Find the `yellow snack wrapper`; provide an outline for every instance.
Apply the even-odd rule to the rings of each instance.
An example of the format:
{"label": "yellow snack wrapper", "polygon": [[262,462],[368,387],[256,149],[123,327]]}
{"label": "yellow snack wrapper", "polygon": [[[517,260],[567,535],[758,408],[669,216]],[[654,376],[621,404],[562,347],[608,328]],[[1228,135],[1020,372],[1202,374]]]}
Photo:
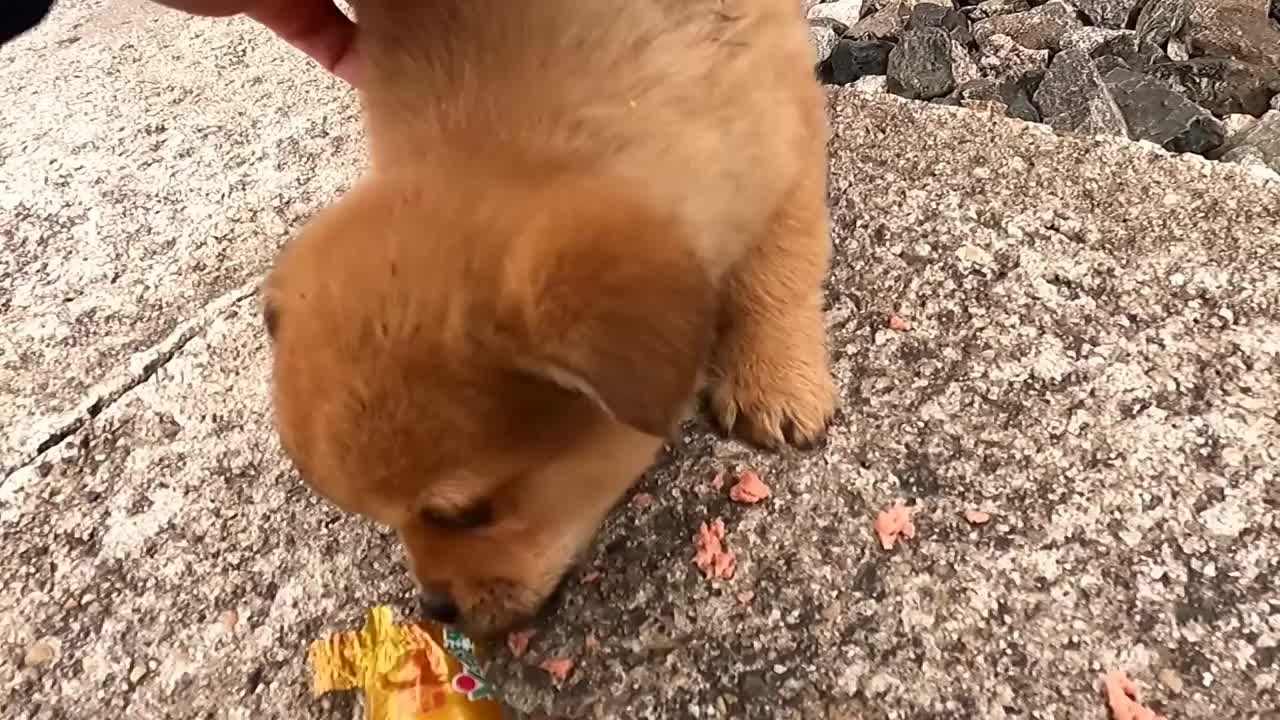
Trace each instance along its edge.
{"label": "yellow snack wrapper", "polygon": [[313,695],[318,696],[327,692],[360,689],[365,695],[366,720],[500,720],[505,716],[493,688],[484,677],[472,641],[456,630],[433,623],[394,624],[392,610],[386,606],[370,609],[365,627],[357,631],[344,632],[311,643],[308,654],[313,674]]}

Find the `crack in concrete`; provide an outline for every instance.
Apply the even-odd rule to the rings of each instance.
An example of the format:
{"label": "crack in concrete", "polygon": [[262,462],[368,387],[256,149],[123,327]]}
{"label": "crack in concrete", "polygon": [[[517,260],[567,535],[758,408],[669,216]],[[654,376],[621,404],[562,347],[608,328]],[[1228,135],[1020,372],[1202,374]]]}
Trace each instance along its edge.
{"label": "crack in concrete", "polygon": [[45,453],[58,446],[131,391],[149,380],[191,341],[203,333],[213,321],[239,303],[255,295],[261,280],[260,276],[222,295],[205,305],[193,316],[175,326],[165,338],[156,344],[129,357],[124,371],[94,385],[78,405],[50,422],[50,429],[43,439],[37,442],[29,456],[19,458],[13,466],[4,468],[0,486],[17,472],[38,462]]}

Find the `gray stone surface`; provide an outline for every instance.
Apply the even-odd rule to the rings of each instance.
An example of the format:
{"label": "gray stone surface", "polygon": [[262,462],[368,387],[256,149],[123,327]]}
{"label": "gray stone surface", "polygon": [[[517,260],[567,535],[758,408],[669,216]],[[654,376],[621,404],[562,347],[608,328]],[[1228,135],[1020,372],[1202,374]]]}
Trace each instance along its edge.
{"label": "gray stone surface", "polygon": [[1226,131],[1221,122],[1208,111],[1169,88],[1158,80],[1125,68],[1114,68],[1103,77],[1124,118],[1131,138],[1153,142],[1173,152],[1190,152],[1203,155],[1221,146],[1226,137]]}
{"label": "gray stone surface", "polygon": [[1213,58],[1203,57],[1180,62],[1158,64],[1147,69],[1147,73],[1164,81],[1218,116],[1242,113],[1259,116],[1267,110],[1270,98],[1280,95],[1280,71],[1227,58]]}
{"label": "gray stone surface", "polygon": [[834,20],[846,26],[852,26],[860,19],[863,6],[863,0],[832,0],[834,1],[817,3],[808,10],[807,16],[812,19],[817,18],[825,18]]}
{"label": "gray stone surface", "polygon": [[[845,89],[832,93],[835,253],[828,314],[844,406],[823,449],[762,455],[692,424],[640,487],[654,502],[620,507],[586,563],[601,579],[577,586],[520,663],[501,653],[491,675],[517,707],[558,717],[663,718],[1105,718],[1097,677],[1108,668],[1128,671],[1151,704],[1177,720],[1264,719],[1277,706],[1280,548],[1280,422],[1280,185],[1239,167],[1171,156],[1120,140],[1071,138],[1016,121]],[[0,481],[0,705],[9,718],[333,719],[357,718],[353,697],[309,698],[304,653],[310,639],[357,625],[369,604],[409,605],[410,585],[388,534],[330,509],[307,492],[283,459],[267,422],[266,350],[252,288],[277,240],[298,218],[246,220],[263,245],[227,245],[226,274],[204,267],[161,273],[174,256],[118,283],[154,295],[170,320],[159,332],[140,314],[133,329],[155,365],[64,438]],[[259,194],[230,188],[220,207],[267,213],[296,182],[322,200],[328,172],[308,146],[310,122],[329,123],[334,137],[354,137],[354,119],[336,87],[284,97],[317,75],[247,26],[170,24],[161,16],[124,28],[108,21],[128,5],[69,5],[28,42],[54,48],[75,34],[85,59],[28,60],[24,85],[3,72],[7,100],[38,109],[111,104],[86,140],[125,148],[148,143],[149,98],[102,93],[113,75],[153,77],[152,94],[188,86],[187,112],[237,102],[215,129],[183,136],[211,177],[240,170],[242,186],[278,188]],[[120,196],[98,231],[123,243],[133,224],[188,206],[219,216],[195,167],[168,156],[156,162],[185,168],[154,197]],[[732,581],[709,586],[693,568],[690,537],[703,519],[723,516],[739,567]],[[72,386],[45,387],[24,379],[0,406],[16,430],[36,438],[47,421],[39,407],[83,401]],[[734,506],[708,482],[721,468],[756,466],[774,492],[759,506]],[[873,541],[870,519],[898,497],[914,504],[917,536],[887,553]],[[38,237],[57,237],[63,205],[104,202],[76,185],[48,184],[39,198],[52,209],[29,221]],[[103,335],[76,352],[100,358],[75,372],[90,384],[129,365]],[[64,156],[3,136],[6,171]],[[534,664],[562,652],[579,661],[567,684],[556,690]],[[62,264],[6,266],[2,281],[40,287]],[[240,156],[294,136],[298,140],[258,163]],[[17,323],[46,311],[48,300],[6,310]],[[960,514],[975,507],[993,513],[989,525],[971,527]],[[159,239],[186,231],[182,219],[150,228]],[[246,64],[195,72],[243,52]],[[885,327],[890,312],[911,321],[905,333]],[[210,287],[185,302],[182,287]],[[18,130],[49,130],[29,117]],[[271,109],[295,101],[292,115]]]}
{"label": "gray stone surface", "polygon": [[1025,12],[1000,15],[976,23],[973,28],[974,37],[980,44],[986,38],[996,34],[1005,34],[1027,49],[1059,51],[1059,40],[1063,34],[1084,24],[1074,6],[1062,0],[1052,0]]}
{"label": "gray stone surface", "polygon": [[887,86],[890,92],[914,99],[925,100],[945,96],[955,89],[957,82],[954,65],[956,54],[952,52],[952,39],[944,29],[935,26],[905,32],[900,41],[889,54],[887,65]]}
{"label": "gray stone surface", "polygon": [[1067,50],[1059,53],[1054,57],[1044,78],[1032,98],[1045,122],[1055,130],[1086,135],[1106,134],[1127,137],[1128,133],[1124,117],[1092,60],[1081,51]]}
{"label": "gray stone surface", "polygon": [[146,375],[155,345],[204,304],[255,275],[295,223],[345,184],[358,167],[361,142],[351,95],[343,86],[244,20],[191,20],[152,3],[123,0],[88,0],[60,4],[47,26],[0,49],[0,269],[0,472],[7,472],[33,458],[42,444],[70,430],[89,412]]}
{"label": "gray stone surface", "polygon": [[[1195,0],[1148,0],[1142,7],[1136,26],[1136,33],[1141,41],[1163,46],[1171,37],[1182,29],[1191,12],[1192,4]],[[1210,0],[1215,3],[1221,0]]]}
{"label": "gray stone surface", "polygon": [[1076,5],[1090,20],[1095,26],[1118,29],[1126,27],[1127,22],[1133,9],[1138,6],[1139,0],[1076,0]]}
{"label": "gray stone surface", "polygon": [[1060,48],[1064,50],[1079,50],[1088,54],[1106,42],[1118,38],[1135,35],[1134,31],[1094,26],[1086,26],[1067,31],[1059,40]]}
{"label": "gray stone surface", "polygon": [[1247,162],[1252,161],[1270,168],[1280,174],[1280,110],[1272,110],[1266,114],[1257,122],[1233,136],[1229,146],[1222,148],[1221,158],[1231,162]]}
{"label": "gray stone surface", "polygon": [[1194,56],[1204,55],[1233,58],[1280,70],[1280,25],[1268,18],[1269,0],[1193,0],[1191,12],[1186,25],[1186,38]]}
{"label": "gray stone surface", "polygon": [[810,25],[809,30],[810,40],[815,52],[815,63],[819,64],[828,60],[839,41],[839,35],[832,27],[824,25]]}

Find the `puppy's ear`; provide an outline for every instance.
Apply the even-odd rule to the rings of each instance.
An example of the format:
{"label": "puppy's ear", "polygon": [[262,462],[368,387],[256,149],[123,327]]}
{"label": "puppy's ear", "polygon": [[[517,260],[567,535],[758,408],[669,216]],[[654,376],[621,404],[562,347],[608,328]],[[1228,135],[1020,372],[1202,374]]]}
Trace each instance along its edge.
{"label": "puppy's ear", "polygon": [[715,325],[716,291],[703,262],[675,223],[654,213],[635,200],[600,183],[558,189],[528,233],[516,242],[506,264],[504,321],[523,338],[512,357],[518,368],[591,398],[619,421],[651,435],[667,436],[683,417],[710,348]]}

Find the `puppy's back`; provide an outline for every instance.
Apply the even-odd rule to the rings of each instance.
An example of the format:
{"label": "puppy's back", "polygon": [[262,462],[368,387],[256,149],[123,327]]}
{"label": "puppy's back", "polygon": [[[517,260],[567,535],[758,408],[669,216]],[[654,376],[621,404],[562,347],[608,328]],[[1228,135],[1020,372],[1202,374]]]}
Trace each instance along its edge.
{"label": "puppy's back", "polygon": [[798,0],[540,0],[531,3],[506,0],[360,0],[357,7],[368,71],[363,94],[375,165],[408,168],[423,162],[502,172],[584,172],[632,178],[653,192],[653,202],[682,211],[693,224],[717,228],[725,237],[745,233],[761,220],[743,208],[772,209],[775,197],[825,148],[825,116]]}

